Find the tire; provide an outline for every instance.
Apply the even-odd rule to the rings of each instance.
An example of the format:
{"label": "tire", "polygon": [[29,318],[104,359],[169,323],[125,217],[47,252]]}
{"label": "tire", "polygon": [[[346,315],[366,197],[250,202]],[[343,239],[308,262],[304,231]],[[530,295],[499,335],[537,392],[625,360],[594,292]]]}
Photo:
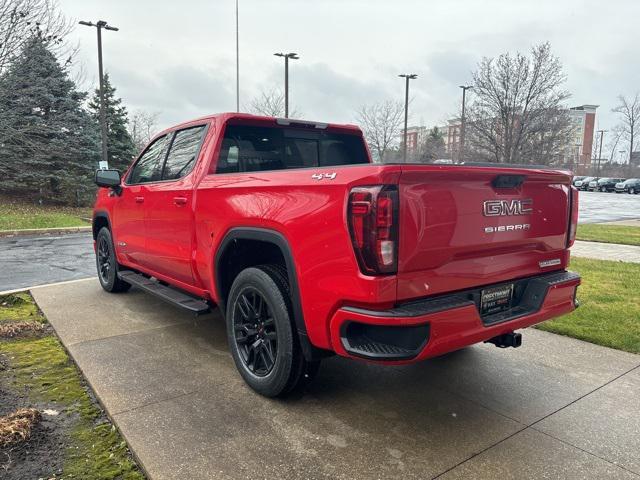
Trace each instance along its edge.
{"label": "tire", "polygon": [[96,264],[98,276],[101,285],[104,290],[111,293],[126,292],[131,286],[130,284],[121,280],[117,274],[119,267],[116,259],[112,236],[107,227],[102,227],[99,232],[96,238]]}
{"label": "tire", "polygon": [[238,371],[248,385],[256,392],[267,397],[284,396],[300,388],[316,374],[320,362],[307,362],[302,353],[293,320],[290,289],[285,269],[277,265],[262,265],[248,268],[240,272],[234,281],[228,298],[226,312],[227,336],[230,350]]}
{"label": "tire", "polygon": [[634,188],[632,187],[630,187],[628,191],[629,194],[635,194],[636,192]]}
{"label": "tire", "polygon": [[605,187],[601,187],[601,192],[605,193],[607,192],[607,188]]}

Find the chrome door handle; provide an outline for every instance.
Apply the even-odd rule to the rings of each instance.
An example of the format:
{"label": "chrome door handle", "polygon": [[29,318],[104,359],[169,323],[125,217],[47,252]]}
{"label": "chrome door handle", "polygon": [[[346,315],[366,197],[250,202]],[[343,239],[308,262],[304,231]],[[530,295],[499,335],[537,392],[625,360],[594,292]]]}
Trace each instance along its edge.
{"label": "chrome door handle", "polygon": [[138,203],[143,203],[144,201],[144,197],[140,196],[136,196],[135,198],[135,202]]}

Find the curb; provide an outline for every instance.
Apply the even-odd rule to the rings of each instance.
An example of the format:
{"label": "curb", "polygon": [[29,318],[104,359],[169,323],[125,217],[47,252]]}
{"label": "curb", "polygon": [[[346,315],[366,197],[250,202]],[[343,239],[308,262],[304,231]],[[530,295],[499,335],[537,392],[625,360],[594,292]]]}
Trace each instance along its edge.
{"label": "curb", "polygon": [[80,226],[78,227],[69,227],[47,228],[30,229],[8,230],[0,230],[0,238],[7,237],[37,235],[53,235],[72,233],[92,232],[92,226]]}

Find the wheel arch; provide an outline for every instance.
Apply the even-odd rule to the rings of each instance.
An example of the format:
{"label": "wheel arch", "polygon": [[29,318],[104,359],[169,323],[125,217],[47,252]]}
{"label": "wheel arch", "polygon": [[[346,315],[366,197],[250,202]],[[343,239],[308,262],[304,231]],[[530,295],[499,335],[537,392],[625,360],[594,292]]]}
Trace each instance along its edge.
{"label": "wheel arch", "polygon": [[94,214],[92,222],[92,229],[93,239],[96,241],[99,230],[104,227],[107,227],[113,236],[113,232],[112,230],[109,216],[106,211],[99,211]]}
{"label": "wheel arch", "polygon": [[[313,346],[308,339],[301,303],[297,272],[293,255],[288,241],[282,233],[269,229],[254,227],[236,227],[229,230],[221,242],[214,256],[214,272],[216,293],[219,301],[218,305],[224,316],[226,309],[226,303],[231,285],[237,274],[243,269],[263,263],[269,263],[273,261],[274,255],[279,254],[286,269],[292,297],[291,301],[295,326],[299,337],[303,353],[308,361],[324,356],[324,351]],[[231,264],[234,254],[242,252],[244,248],[257,245],[261,247],[260,254],[255,254],[238,266]]]}

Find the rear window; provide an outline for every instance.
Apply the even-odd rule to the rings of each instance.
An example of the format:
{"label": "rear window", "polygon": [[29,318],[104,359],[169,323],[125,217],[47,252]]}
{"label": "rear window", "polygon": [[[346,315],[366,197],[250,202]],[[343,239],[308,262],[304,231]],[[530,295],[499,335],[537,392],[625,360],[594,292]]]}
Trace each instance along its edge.
{"label": "rear window", "polygon": [[228,125],[226,128],[217,165],[216,173],[226,173],[260,171],[358,164],[368,163],[368,159],[362,138],[358,135],[342,134],[281,128]]}

